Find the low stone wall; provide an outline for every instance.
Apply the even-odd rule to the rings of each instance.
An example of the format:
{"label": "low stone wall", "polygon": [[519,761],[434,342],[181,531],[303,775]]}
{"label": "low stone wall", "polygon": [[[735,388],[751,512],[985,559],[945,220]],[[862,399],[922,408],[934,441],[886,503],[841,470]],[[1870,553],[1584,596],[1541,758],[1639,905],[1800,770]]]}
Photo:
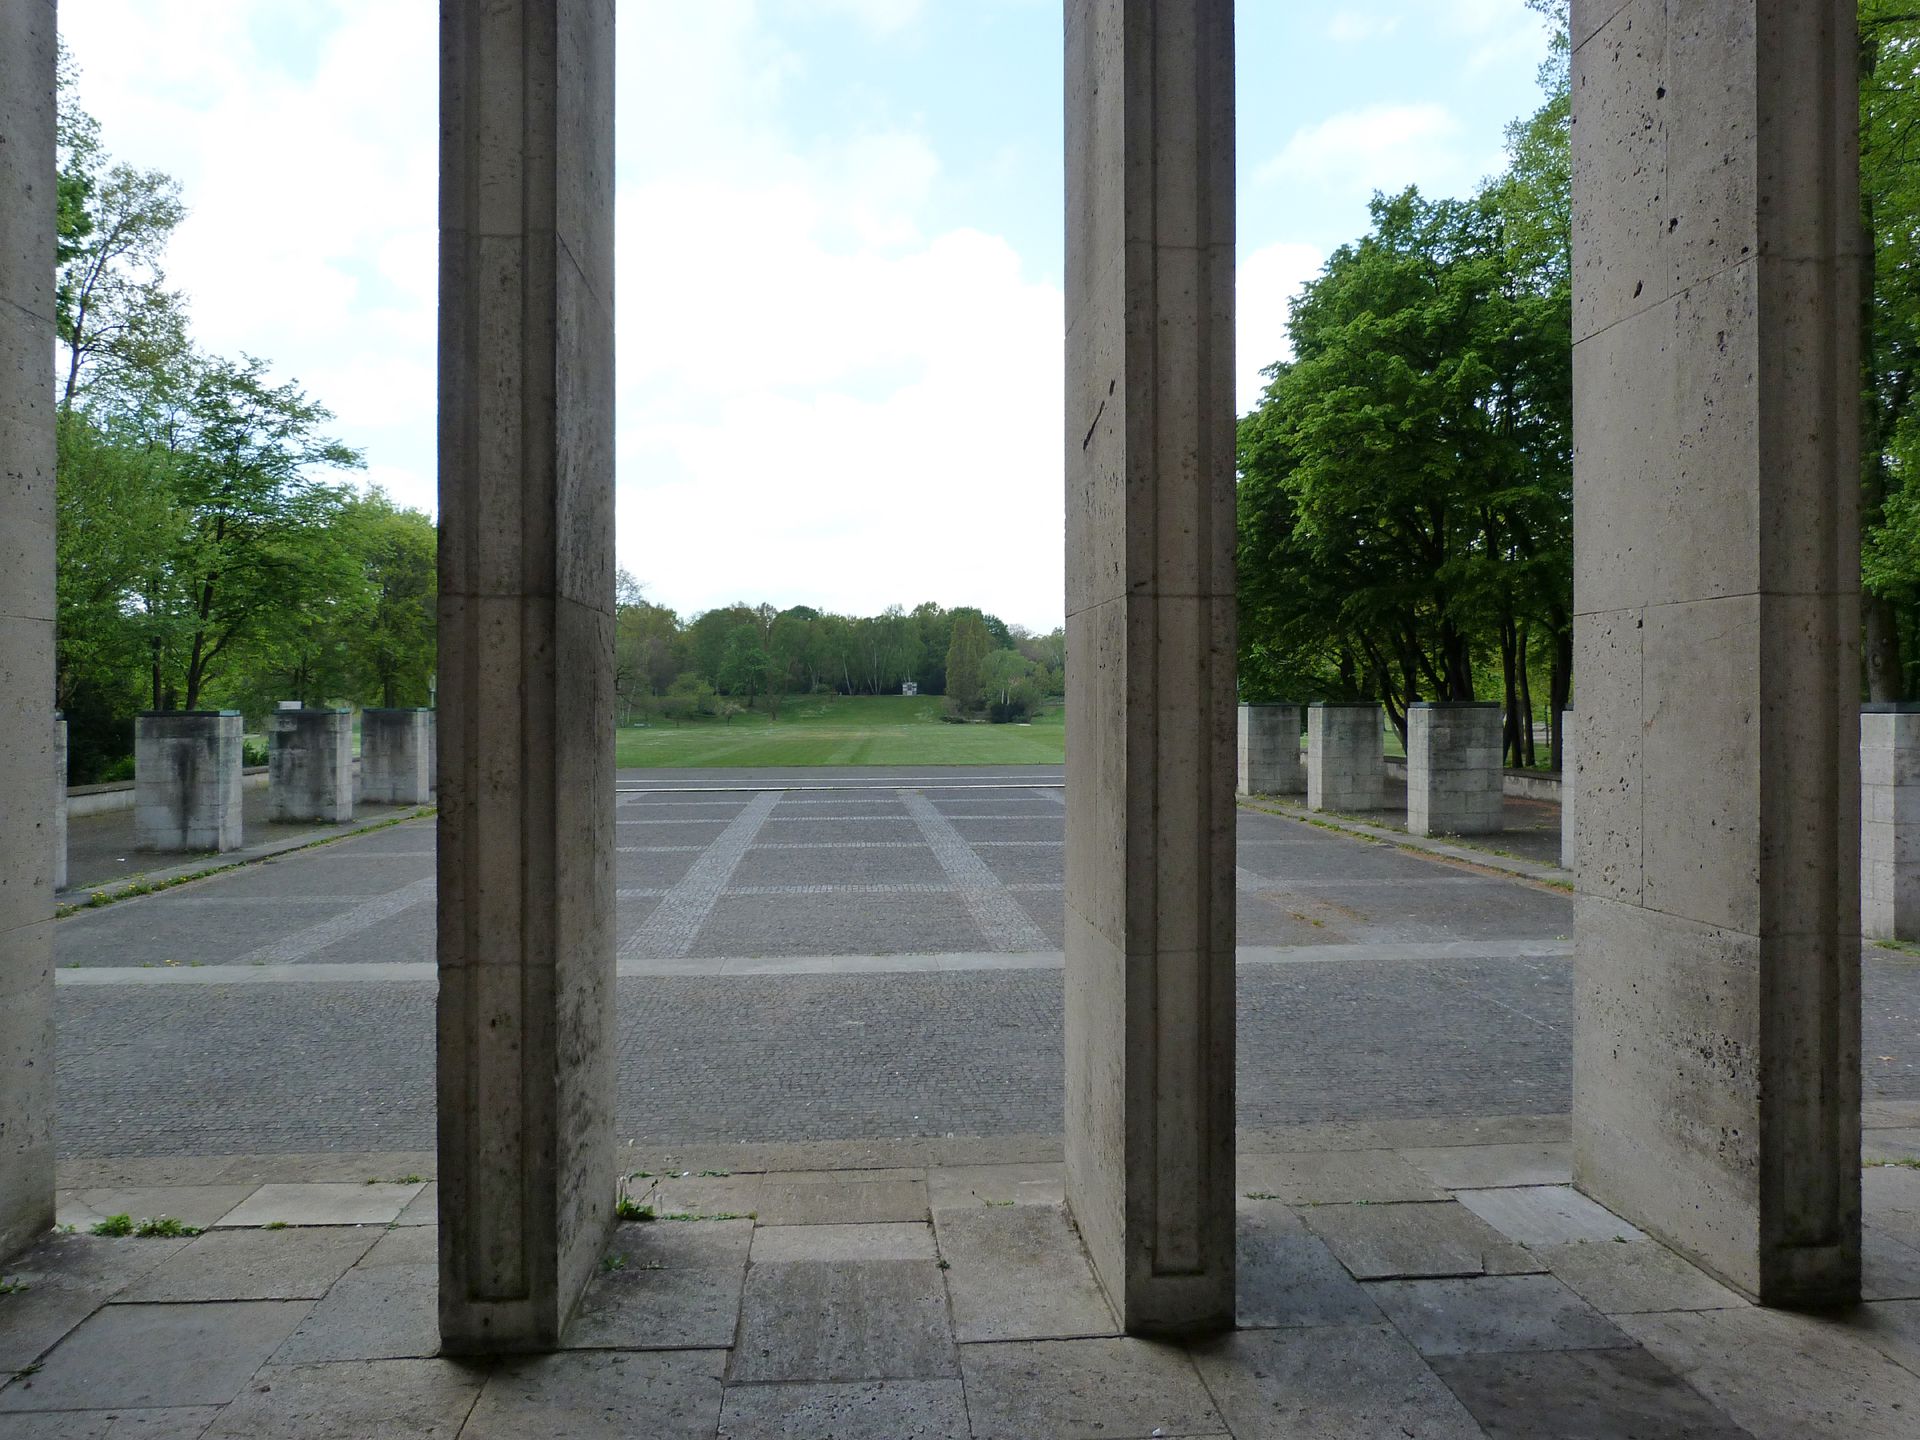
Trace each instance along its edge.
{"label": "low stone wall", "polygon": [[[1560,780],[1549,774],[1526,770],[1507,769],[1503,773],[1503,792],[1509,796],[1559,803],[1561,796]],[[1388,777],[1404,781],[1407,776],[1407,764],[1404,759],[1388,758],[1385,763]]]}

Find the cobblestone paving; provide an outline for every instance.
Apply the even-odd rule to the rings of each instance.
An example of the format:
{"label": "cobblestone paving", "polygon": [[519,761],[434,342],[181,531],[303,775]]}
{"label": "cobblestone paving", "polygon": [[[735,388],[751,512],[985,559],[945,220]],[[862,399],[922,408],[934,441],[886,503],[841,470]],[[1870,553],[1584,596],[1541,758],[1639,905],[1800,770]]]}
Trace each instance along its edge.
{"label": "cobblestone paving", "polygon": [[[1056,789],[943,789],[978,778],[866,775],[821,790],[625,793],[620,805],[620,1126],[642,1142],[1055,1133],[1061,1124],[1061,842],[1065,814]],[[432,902],[433,827],[417,822],[61,921],[58,964],[84,970],[248,964],[291,967],[258,984],[186,973],[73,976],[59,988],[60,1143],[68,1155],[415,1149],[431,1146]],[[1570,902],[1561,894],[1267,815],[1242,813],[1240,870],[1242,1123],[1564,1111],[1568,1103]],[[1882,950],[1868,951],[1865,1067],[1870,1098],[1920,1097],[1920,961]],[[825,974],[733,974],[784,956]],[[302,967],[346,964],[351,979]]]}

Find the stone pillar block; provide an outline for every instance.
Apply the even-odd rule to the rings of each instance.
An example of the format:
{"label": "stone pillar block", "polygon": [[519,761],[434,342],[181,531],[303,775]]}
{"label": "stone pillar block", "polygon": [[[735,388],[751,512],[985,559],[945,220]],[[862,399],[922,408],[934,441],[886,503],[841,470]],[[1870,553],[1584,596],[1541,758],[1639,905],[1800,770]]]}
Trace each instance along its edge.
{"label": "stone pillar block", "polygon": [[49,364],[54,338],[55,10],[50,0],[11,0],[0,6],[0,1261],[43,1233],[54,1223],[53,1072],[52,850],[46,786],[54,765],[48,713],[54,699],[55,410]]}
{"label": "stone pillar block", "polygon": [[363,709],[361,724],[360,797],[365,803],[406,805],[427,803],[431,795],[429,772],[431,712],[424,709]]}
{"label": "stone pillar block", "polygon": [[1504,784],[1502,710],[1498,704],[1481,702],[1417,703],[1408,712],[1407,831],[1417,836],[1490,834],[1504,829]]}
{"label": "stone pillar block", "polygon": [[1747,1295],[1772,1305],[1837,1305],[1858,1296],[1860,1257],[1859,331],[1864,254],[1857,182],[1857,47],[1853,7],[1824,0],[1575,0],[1573,72],[1575,674],[1580,678],[1573,1142],[1577,1185]]}
{"label": "stone pillar block", "polygon": [[1128,1333],[1192,1333],[1234,1324],[1235,768],[1234,68],[1232,0],[1146,5],[1134,0],[1074,0],[1066,6],[1067,304],[1066,452],[1068,688],[1065,1007],[1067,1196],[1098,1277]]}
{"label": "stone pillar block", "polygon": [[229,852],[242,846],[243,719],[237,711],[212,712],[148,712],[136,719],[136,844],[139,849],[158,852]]}
{"label": "stone pillar block", "polygon": [[1243,704],[1238,707],[1238,790],[1244,794],[1302,794],[1307,790],[1306,773],[1301,751],[1302,713],[1299,704]]}
{"label": "stone pillar block", "polygon": [[513,1351],[553,1347],[603,1256],[615,1198],[614,947],[613,187],[614,5],[608,0],[494,0],[441,6],[439,705],[445,715],[438,831],[438,1069],[440,1332],[448,1352]]}
{"label": "stone pillar block", "polygon": [[1861,902],[1863,935],[1869,939],[1920,940],[1920,704],[1864,706],[1861,718]]}
{"label": "stone pillar block", "polygon": [[1307,805],[1314,811],[1358,812],[1386,808],[1386,782],[1381,709],[1375,702],[1317,703],[1308,706]]}
{"label": "stone pillar block", "polygon": [[69,773],[68,722],[57,713],[54,724],[53,808],[52,861],[53,887],[56,892],[66,887],[68,870],[67,835],[68,825],[68,779]]}
{"label": "stone pillar block", "polygon": [[274,821],[302,821],[343,822],[353,819],[354,801],[351,712],[345,709],[281,708],[268,716],[270,815]]}
{"label": "stone pillar block", "polygon": [[1569,710],[1563,712],[1560,725],[1561,747],[1557,758],[1560,769],[1560,819],[1561,835],[1560,866],[1570,872],[1575,870],[1577,770],[1579,751],[1574,739],[1574,714]]}

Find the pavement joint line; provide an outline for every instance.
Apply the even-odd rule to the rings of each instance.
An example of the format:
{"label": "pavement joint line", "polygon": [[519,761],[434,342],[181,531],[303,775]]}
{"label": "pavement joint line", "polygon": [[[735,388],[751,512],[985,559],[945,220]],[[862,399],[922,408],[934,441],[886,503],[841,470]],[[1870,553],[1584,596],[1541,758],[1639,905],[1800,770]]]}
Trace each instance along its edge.
{"label": "pavement joint line", "polygon": [[780,800],[780,791],[758,793],[697,858],[681,881],[668,892],[643,923],[619,942],[617,959],[648,958],[677,958],[687,954],[738,866]]}
{"label": "pavement joint line", "polygon": [[658,854],[681,853],[700,853],[710,847],[698,845],[654,845],[650,846],[615,846],[617,854]]}
{"label": "pavement joint line", "polygon": [[1341,833],[1391,844],[1404,850],[1479,866],[1564,893],[1570,889],[1571,874],[1558,866],[1520,860],[1469,845],[1435,840],[1345,817],[1333,812],[1318,812],[1268,799],[1255,804],[1242,800],[1242,808]]}
{"label": "pavement joint line", "polygon": [[[337,843],[438,816],[436,807],[428,804],[339,831],[311,831],[236,852],[210,853],[176,866],[119,877],[99,884],[75,883],[54,895],[56,920],[125,900],[138,899],[227,872],[257,865],[296,853],[323,858],[342,858],[331,850]],[[384,855],[409,852],[379,852]]]}
{"label": "pavement joint line", "polygon": [[[1056,948],[1020,952],[949,952],[883,955],[824,955],[773,957],[624,957],[616,971],[621,978],[648,977],[724,978],[808,974],[908,973],[1062,969],[1065,954]],[[431,962],[308,962],[302,963],[119,967],[59,967],[54,974],[59,987],[282,984],[289,983],[436,983],[438,966]],[[1239,967],[1392,962],[1414,964],[1442,964],[1453,961],[1562,961],[1572,957],[1571,942],[1473,940],[1432,942],[1394,942],[1242,947],[1236,952]]]}
{"label": "pavement joint line", "polygon": [[335,916],[272,941],[238,957],[236,964],[246,966],[296,961],[327,946],[358,934],[419,904],[432,902],[435,894],[435,877],[428,876],[366,901]]}
{"label": "pavement joint line", "polygon": [[911,784],[926,791],[1031,789],[1036,790],[1062,789],[1065,781],[1027,781],[1023,780],[948,782],[938,780],[916,781],[911,777],[887,778],[874,777],[849,783],[780,784],[774,783],[729,785],[670,786],[615,789],[618,796],[694,793],[791,793],[839,790],[859,793]]}
{"label": "pavement joint line", "polygon": [[997,952],[1027,952],[1047,950],[1047,938],[1024,908],[974,850],[971,844],[923,794],[903,789],[902,800],[981,933]]}

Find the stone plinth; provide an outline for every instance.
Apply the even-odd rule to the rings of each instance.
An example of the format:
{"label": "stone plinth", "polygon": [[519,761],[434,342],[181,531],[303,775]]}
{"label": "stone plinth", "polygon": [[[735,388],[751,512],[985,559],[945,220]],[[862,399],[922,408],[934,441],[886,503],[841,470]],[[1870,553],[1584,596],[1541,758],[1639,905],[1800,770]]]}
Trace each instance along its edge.
{"label": "stone plinth", "polygon": [[425,709],[365,709],[361,718],[360,799],[373,804],[425,804],[433,793],[429,778],[431,712]]}
{"label": "stone plinth", "polygon": [[1864,252],[1857,180],[1858,56],[1853,7],[1820,0],[1633,0],[1573,6],[1574,672],[1580,685],[1573,1121],[1574,1179],[1588,1194],[1748,1295],[1780,1306],[1843,1304],[1858,1296],[1860,1264],[1859,332]]}
{"label": "stone plinth", "polygon": [[1869,939],[1920,940],[1920,705],[1873,705],[1864,706],[1861,718],[1861,894],[1862,934]]}
{"label": "stone plinth", "polygon": [[268,716],[270,815],[274,821],[320,821],[332,823],[350,820],[354,812],[354,778],[352,748],[351,711],[341,709],[282,708]]}
{"label": "stone plinth", "polygon": [[1066,1195],[1098,1277],[1128,1333],[1185,1333],[1231,1327],[1235,1320],[1235,532],[1233,15],[1230,1],[1075,0],[1066,7],[1066,476],[1068,687],[1065,985]]}
{"label": "stone plinth", "polygon": [[1238,707],[1238,790],[1245,794],[1301,794],[1307,790],[1306,773],[1301,751],[1302,707],[1297,704],[1243,704]]}
{"label": "stone plinth", "polygon": [[1308,706],[1307,805],[1315,811],[1355,812],[1382,809],[1386,802],[1386,776],[1380,707],[1375,702],[1318,703]]}
{"label": "stone plinth", "polygon": [[1571,873],[1575,867],[1576,839],[1576,810],[1578,750],[1574,740],[1574,715],[1570,710],[1563,712],[1559,732],[1561,739],[1559,753],[1556,758],[1559,764],[1560,784],[1561,867]]}
{"label": "stone plinth", "polygon": [[1492,702],[1417,703],[1408,709],[1408,750],[1407,831],[1417,836],[1489,834],[1504,829],[1502,707]]}
{"label": "stone plinth", "polygon": [[68,722],[56,714],[54,730],[52,867],[53,887],[56,891],[66,888],[68,868],[67,840],[68,822],[68,779],[69,773]]}
{"label": "stone plinth", "polygon": [[[439,573],[439,757],[437,1093],[441,1339],[448,1352],[520,1351],[554,1346],[589,1281],[599,1276],[614,1203],[614,906],[614,5],[605,0],[495,0],[440,6]],[[425,799],[427,755],[421,744],[418,799]]]}
{"label": "stone plinth", "polygon": [[136,845],[142,850],[162,852],[224,852],[239,849],[242,843],[243,720],[238,712],[149,712],[136,719]]}

